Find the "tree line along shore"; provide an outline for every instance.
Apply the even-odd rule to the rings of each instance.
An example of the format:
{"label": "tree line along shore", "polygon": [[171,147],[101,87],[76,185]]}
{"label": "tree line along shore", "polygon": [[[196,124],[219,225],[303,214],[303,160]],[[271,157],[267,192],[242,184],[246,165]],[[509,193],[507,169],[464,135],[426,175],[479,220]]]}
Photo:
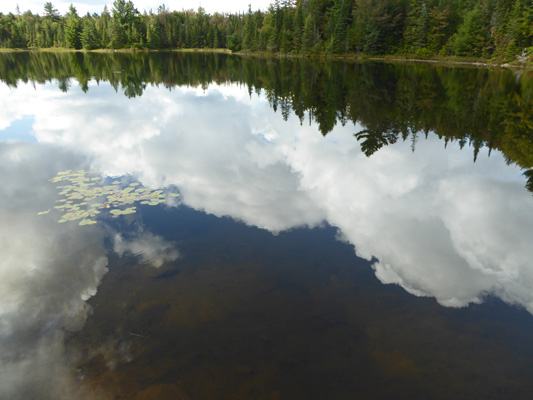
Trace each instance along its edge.
{"label": "tree line along shore", "polygon": [[266,11],[248,9],[245,13],[206,13],[204,9],[172,11],[161,5],[158,9],[140,12],[131,1],[115,0],[111,8],[104,7],[102,12],[80,16],[73,5],[65,15],[60,14],[51,2],[45,3],[41,15],[29,11],[4,14],[0,13],[0,48],[123,49],[225,49],[238,52],[296,55],[367,56],[394,56],[424,58],[444,58],[449,57],[491,60],[501,63],[515,61],[527,63],[533,50],[533,3],[529,0],[275,0]]}

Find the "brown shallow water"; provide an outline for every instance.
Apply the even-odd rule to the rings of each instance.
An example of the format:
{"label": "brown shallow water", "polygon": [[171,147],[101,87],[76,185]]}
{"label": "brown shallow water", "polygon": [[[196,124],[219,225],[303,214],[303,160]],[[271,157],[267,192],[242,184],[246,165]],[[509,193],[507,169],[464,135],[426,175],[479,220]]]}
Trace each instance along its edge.
{"label": "brown shallow water", "polygon": [[156,269],[138,265],[134,258],[115,260],[91,303],[94,311],[83,330],[70,336],[67,347],[81,352],[80,379],[82,386],[107,398],[120,399],[371,399],[395,398],[416,399],[528,398],[533,385],[528,378],[533,372],[530,341],[533,324],[523,311],[506,306],[496,300],[464,309],[444,308],[431,299],[411,296],[396,286],[382,284],[377,281],[368,262],[356,257],[351,246],[335,240],[335,229],[294,230],[276,236],[226,219],[219,219],[186,210],[174,217],[156,218],[167,223],[159,229],[175,228],[181,214],[188,214],[188,223],[200,225],[201,234],[183,223],[173,234],[175,239],[190,236],[181,246],[182,257],[173,264]]}

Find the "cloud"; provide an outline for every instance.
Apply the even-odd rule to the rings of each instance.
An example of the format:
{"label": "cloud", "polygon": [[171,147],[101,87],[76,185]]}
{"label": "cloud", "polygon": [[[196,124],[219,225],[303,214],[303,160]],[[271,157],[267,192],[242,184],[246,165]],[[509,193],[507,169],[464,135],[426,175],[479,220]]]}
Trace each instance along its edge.
{"label": "cloud", "polygon": [[[254,98],[248,107],[243,101],[249,98],[247,89],[215,85],[207,92],[189,88],[165,91],[150,86],[140,98],[128,99],[108,86],[92,84],[87,96],[77,88],[43,107],[35,107],[34,135],[40,143],[63,146],[73,150],[86,152],[106,175],[117,176],[130,174],[149,187],[179,186],[185,204],[218,216],[230,216],[246,223],[276,232],[297,226],[316,225],[322,222],[323,215],[310,200],[306,192],[299,190],[299,179],[273,145],[269,146],[261,134],[268,131],[270,122],[263,117],[263,110],[270,108],[264,99]],[[49,86],[39,87],[33,96],[44,100],[48,95],[54,96],[55,90]],[[50,118],[51,114],[61,118]]]}
{"label": "cloud", "polygon": [[[167,91],[149,87],[142,97],[128,100],[124,96],[111,94],[102,84],[102,89],[90,90],[88,96],[74,90],[63,100],[56,100],[47,113],[36,111],[35,133],[40,142],[85,152],[107,175],[132,174],[146,186],[157,187],[178,186],[185,205],[219,216],[228,216],[275,233],[299,226],[317,226],[324,220],[340,229],[344,238],[353,244],[358,255],[367,259],[378,258],[373,268],[381,282],[398,284],[414,295],[435,297],[442,305],[457,307],[480,301],[489,292],[508,302],[520,304],[533,313],[533,273],[527,239],[533,236],[533,217],[524,211],[532,208],[533,198],[525,191],[519,169],[506,164],[501,154],[481,152],[476,163],[472,162],[472,151],[451,145],[445,150],[442,142],[435,136],[419,141],[415,153],[410,152],[410,143],[400,142],[382,149],[368,159],[353,136],[357,126],[338,126],[324,138],[314,126],[302,126],[295,116],[286,121],[272,111],[264,98],[248,98],[246,88],[211,86],[206,92],[182,88]],[[62,127],[55,131],[47,114],[51,111],[67,116]],[[92,128],[89,116],[99,115]],[[44,85],[37,92],[49,90]]]}
{"label": "cloud", "polygon": [[[232,12],[247,11],[250,3],[254,11],[258,9],[266,10],[272,1],[268,0],[234,0],[229,3],[224,3],[214,0],[168,0],[164,2],[156,3],[149,0],[137,0],[132,2],[137,9],[141,12],[150,11],[156,12],[158,7],[163,3],[169,9],[178,11],[191,9],[196,10],[201,6],[209,13],[220,12]],[[89,0],[81,0],[70,2],[68,1],[58,0],[52,2],[55,8],[63,15],[67,13],[69,8],[70,4],[74,5],[79,15],[84,15],[88,12],[101,14],[106,4],[110,13],[113,6],[113,1]],[[40,15],[44,15],[44,3],[36,0],[18,0],[16,3],[4,2],[0,5],[0,11],[6,14],[10,12],[15,13],[17,4],[21,12],[29,10]]]}
{"label": "cloud", "polygon": [[480,302],[486,294],[491,293],[510,303],[520,304],[533,313],[533,296],[528,289],[533,283],[528,239],[533,233],[533,217],[523,211],[531,208],[533,200],[525,190],[517,168],[507,165],[501,155],[493,153],[489,159],[484,153],[475,165],[471,163],[472,152],[451,146],[441,158],[442,144],[435,136],[420,143],[413,155],[408,150],[409,143],[401,143],[386,148],[367,159],[354,144],[342,145],[343,150],[330,153],[329,146],[319,147],[302,143],[300,148],[293,153],[291,162],[302,175],[302,184],[310,190],[326,209],[328,222],[340,228],[344,237],[355,246],[358,255],[370,260],[374,256],[380,260],[374,264],[376,275],[382,282],[399,284],[412,294],[435,297],[442,305],[460,307],[472,302]]}
{"label": "cloud", "polygon": [[114,251],[121,257],[127,254],[138,257],[142,263],[158,268],[168,262],[173,262],[179,258],[179,252],[172,244],[164,240],[161,236],[153,234],[149,232],[141,232],[135,237],[126,239],[118,232],[114,237]]}
{"label": "cloud", "polygon": [[46,399],[73,399],[79,393],[73,372],[71,354],[66,354],[63,342],[63,331],[81,329],[90,310],[86,302],[94,294],[107,268],[106,252],[103,246],[103,232],[98,228],[81,229],[76,224],[58,224],[54,215],[37,216],[37,212],[48,208],[58,198],[55,189],[48,179],[59,170],[74,166],[73,155],[30,143],[0,143],[0,211],[0,292],[2,296],[0,307],[0,398],[19,399],[35,398]]}
{"label": "cloud", "polygon": [[133,343],[129,340],[112,336],[110,336],[100,342],[93,348],[84,349],[87,353],[84,359],[91,359],[100,356],[104,359],[107,369],[113,370],[120,365],[131,362],[133,359],[131,349]]}
{"label": "cloud", "polygon": [[13,124],[14,121],[22,119],[24,116],[32,114],[34,108],[32,106],[31,100],[28,108],[21,108],[19,103],[20,99],[29,100],[29,91],[33,89],[29,85],[23,84],[18,89],[13,89],[4,84],[0,84],[0,98],[6,99],[9,97],[12,101],[8,102],[6,101],[2,101],[2,106],[0,109],[0,131],[4,130]]}

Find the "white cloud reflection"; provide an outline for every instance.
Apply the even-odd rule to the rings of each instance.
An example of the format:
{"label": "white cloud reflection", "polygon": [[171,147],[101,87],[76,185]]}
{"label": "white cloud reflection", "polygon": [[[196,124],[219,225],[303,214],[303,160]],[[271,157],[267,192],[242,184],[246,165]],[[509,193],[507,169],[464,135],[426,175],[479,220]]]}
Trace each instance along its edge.
{"label": "white cloud reflection", "polygon": [[103,232],[96,228],[83,229],[71,224],[58,224],[52,215],[38,216],[37,212],[49,207],[58,198],[55,189],[47,180],[59,170],[76,165],[72,154],[58,151],[32,143],[0,143],[0,255],[0,292],[2,296],[0,304],[0,399],[73,399],[81,393],[72,370],[72,355],[65,354],[63,340],[65,330],[77,330],[82,327],[90,309],[86,302],[94,294],[107,268],[107,260],[103,244]]}
{"label": "white cloud reflection", "polygon": [[[48,104],[46,110],[35,109],[35,134],[39,142],[61,146],[78,151],[82,150],[106,173],[112,175],[132,174],[148,187],[178,185],[185,205],[220,216],[230,216],[246,223],[275,232],[303,225],[315,226],[324,220],[340,229],[345,239],[354,245],[359,257],[380,259],[374,266],[378,278],[385,283],[396,283],[415,295],[433,296],[443,305],[457,307],[480,301],[485,294],[492,293],[511,303],[518,303],[533,313],[533,269],[528,241],[533,235],[532,197],[526,192],[518,169],[505,163],[501,155],[493,153],[490,158],[483,151],[473,165],[471,152],[449,145],[447,151],[436,137],[419,141],[415,153],[409,151],[409,143],[399,143],[385,148],[368,158],[361,153],[352,126],[337,127],[325,138],[312,126],[302,126],[294,116],[285,123],[279,114],[273,114],[266,101],[255,96],[250,101],[245,87],[212,87],[206,92],[179,88],[169,91],[148,87],[142,97],[129,99],[105,85],[91,87],[88,96],[76,89]],[[49,86],[39,86],[33,95],[45,100],[57,91]],[[51,115],[63,115],[59,128]]]}
{"label": "white cloud reflection", "polygon": [[132,255],[138,257],[143,264],[150,265],[155,268],[159,268],[166,263],[174,261],[179,258],[179,253],[173,244],[166,241],[159,235],[155,235],[149,232],[141,232],[132,238],[125,238],[119,233],[115,234],[113,248],[116,253],[121,257],[125,255]]}

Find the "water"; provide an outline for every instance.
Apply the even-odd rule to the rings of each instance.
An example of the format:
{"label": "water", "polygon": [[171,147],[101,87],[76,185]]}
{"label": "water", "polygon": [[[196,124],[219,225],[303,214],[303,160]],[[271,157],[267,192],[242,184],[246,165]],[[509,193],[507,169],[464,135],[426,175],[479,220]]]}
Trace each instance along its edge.
{"label": "water", "polygon": [[[256,59],[200,54],[21,54],[0,54],[0,191],[0,288],[0,397],[8,399],[240,399],[529,398],[532,387],[533,273],[530,244],[533,222],[531,189],[533,84],[530,73],[468,68]],[[67,170],[84,171],[96,188],[120,194],[119,200],[91,198],[80,210],[97,209],[93,225],[79,226],[80,219],[58,223],[69,210],[53,209],[65,197],[50,179]],[[164,204],[119,203],[138,188],[160,189]],[[136,207],[130,214],[113,217],[112,210]]]}

